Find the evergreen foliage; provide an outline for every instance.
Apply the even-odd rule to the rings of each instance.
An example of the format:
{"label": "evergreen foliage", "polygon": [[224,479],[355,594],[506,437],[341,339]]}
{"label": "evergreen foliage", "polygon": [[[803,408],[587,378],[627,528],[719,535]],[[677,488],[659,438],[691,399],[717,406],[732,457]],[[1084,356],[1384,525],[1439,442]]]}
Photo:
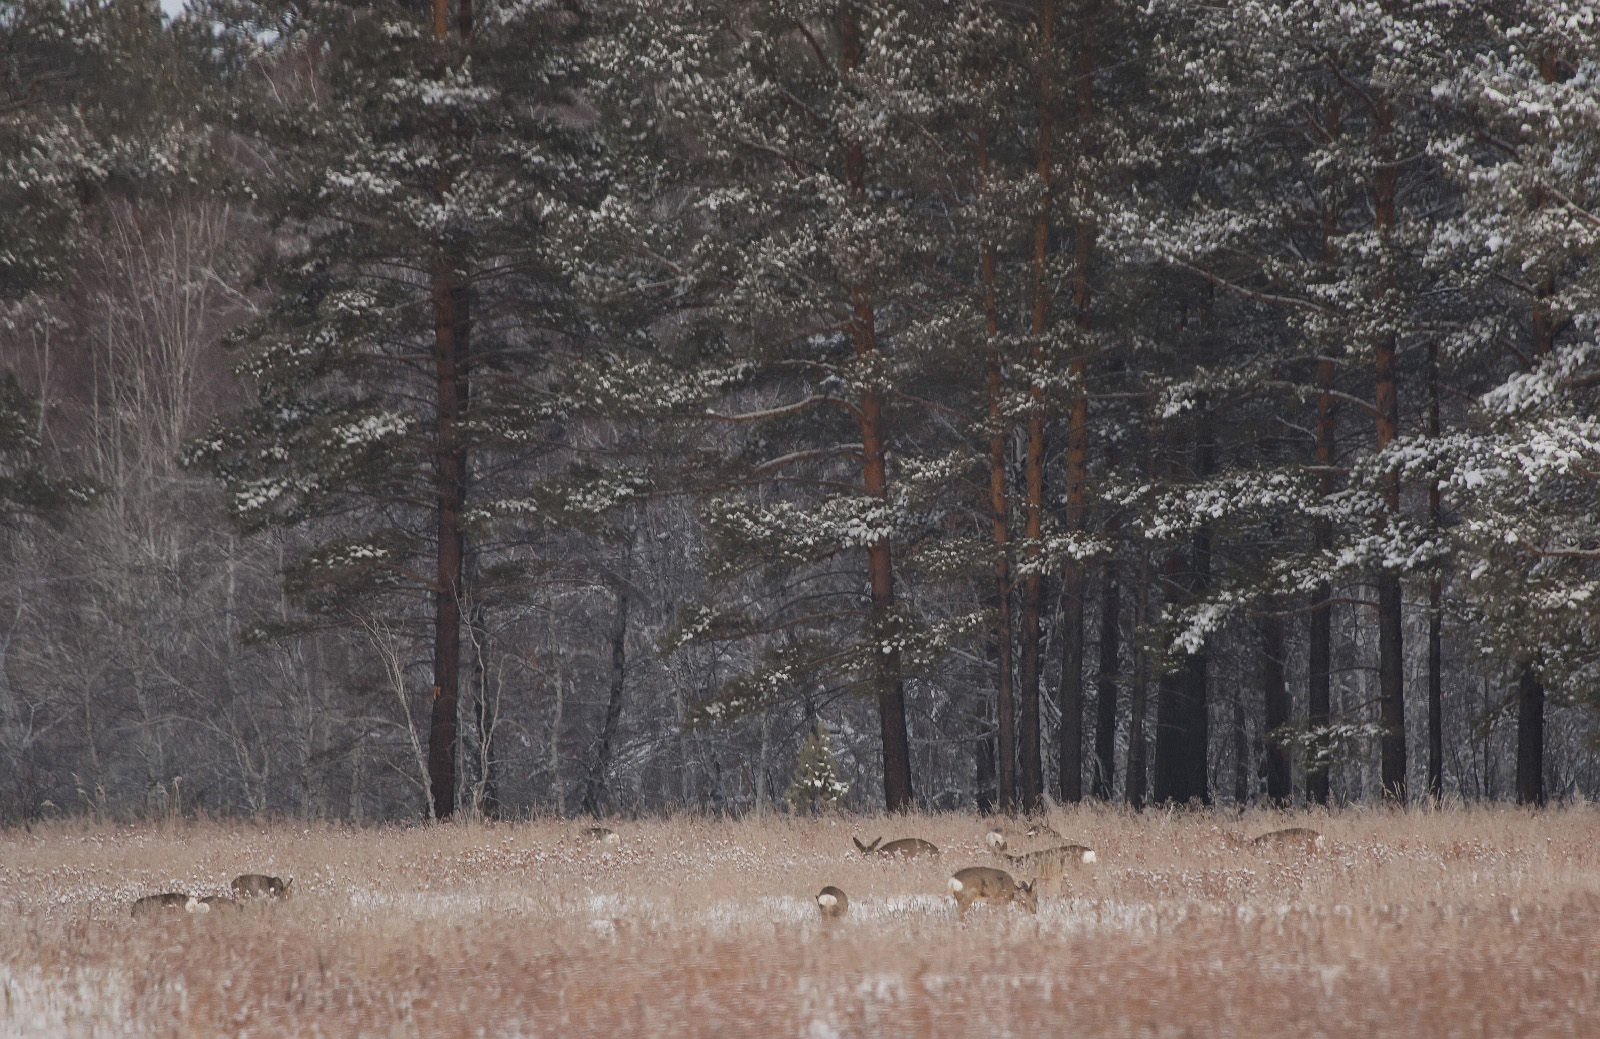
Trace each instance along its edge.
{"label": "evergreen foliage", "polygon": [[792,811],[811,813],[836,810],[851,786],[840,779],[826,726],[819,719],[816,727],[802,744],[797,754],[790,786],[785,794],[785,799]]}

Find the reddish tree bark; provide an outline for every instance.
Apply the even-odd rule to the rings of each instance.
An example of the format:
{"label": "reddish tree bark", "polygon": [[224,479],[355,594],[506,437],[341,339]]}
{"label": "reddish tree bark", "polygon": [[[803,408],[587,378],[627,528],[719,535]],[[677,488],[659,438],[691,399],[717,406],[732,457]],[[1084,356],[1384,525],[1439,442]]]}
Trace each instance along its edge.
{"label": "reddish tree bark", "polygon": [[[989,427],[990,507],[995,558],[994,569],[996,616],[994,639],[997,661],[997,740],[998,796],[1000,811],[1011,812],[1017,808],[1015,764],[1015,709],[1013,699],[1010,549],[1006,476],[1006,445],[1009,429],[1002,412],[1003,385],[996,286],[997,274],[997,249],[993,243],[985,243],[982,256],[983,307],[988,344],[986,382]],[[979,130],[978,148],[982,187],[987,187],[989,164],[986,133]]]}
{"label": "reddish tree bark", "polygon": [[[458,711],[465,542],[461,524],[469,475],[467,449],[459,440],[458,425],[468,404],[471,349],[470,293],[447,243],[440,243],[429,287],[434,325],[435,421],[436,566],[434,596],[434,681],[428,753],[429,784],[435,817],[442,819],[453,815],[456,797]],[[443,47],[449,39],[448,0],[435,0],[433,8],[434,38]],[[463,7],[457,22],[464,39],[471,33],[471,7]],[[443,202],[453,186],[447,174],[435,183],[435,198]],[[441,151],[455,132],[453,125],[440,126]]]}
{"label": "reddish tree bark", "polygon": [[[1033,406],[1029,414],[1024,472],[1026,553],[1030,566],[1023,583],[1021,611],[1020,740],[1020,795],[1024,811],[1042,809],[1043,777],[1040,742],[1039,703],[1041,683],[1041,620],[1043,589],[1039,566],[1044,494],[1044,437],[1043,390],[1035,380],[1030,388]],[[1046,268],[1049,250],[1053,120],[1051,106],[1055,14],[1053,0],[1039,0],[1038,13],[1041,35],[1041,54],[1037,84],[1037,171],[1040,181],[1040,199],[1034,227],[1033,257],[1035,286],[1030,328],[1033,335],[1030,356],[1035,367],[1045,363],[1041,340],[1049,322],[1049,289]]]}
{"label": "reddish tree bark", "polygon": [[[1087,518],[1088,396],[1086,383],[1092,298],[1090,271],[1094,251],[1095,229],[1091,218],[1081,214],[1074,226],[1073,302],[1079,342],[1069,369],[1076,384],[1069,415],[1066,458],[1066,529],[1077,534],[1085,531]],[[1062,663],[1060,694],[1061,723],[1059,733],[1060,799],[1068,804],[1082,800],[1082,750],[1084,635],[1083,626],[1086,568],[1080,560],[1068,559],[1063,568],[1061,633]],[[1085,0],[1078,12],[1078,65],[1075,85],[1080,146],[1087,149],[1094,113],[1093,83],[1096,59],[1094,29],[1098,12],[1096,0]],[[1077,194],[1080,201],[1088,197],[1091,186],[1080,183]],[[1086,164],[1079,161],[1080,177]]]}
{"label": "reddish tree bark", "polygon": [[[1407,765],[1402,634],[1403,610],[1400,574],[1384,569],[1378,576],[1381,779],[1386,798],[1402,803],[1406,801]],[[1376,227],[1385,249],[1395,225],[1398,164],[1392,152],[1393,108],[1389,93],[1378,88],[1374,100],[1375,131],[1379,148],[1379,164],[1373,175],[1372,197]],[[1396,365],[1397,338],[1393,328],[1380,333],[1375,344],[1375,379],[1376,447],[1380,453],[1397,437],[1399,425]],[[1399,472],[1393,469],[1383,477],[1383,495],[1390,516],[1398,517],[1400,494]],[[1380,303],[1389,293],[1392,274],[1386,270],[1377,286],[1377,298]]]}
{"label": "reddish tree bark", "polygon": [[[887,535],[868,547],[868,565],[871,594],[870,633],[874,643],[874,679],[882,744],[886,809],[892,812],[910,810],[914,804],[900,654],[894,620],[895,592],[891,545]],[[884,411],[885,389],[875,384],[863,392],[859,405],[859,427],[862,446],[863,489],[868,496],[887,501],[886,441]],[[858,360],[865,362],[878,352],[874,311],[867,285],[859,284],[850,286],[851,319],[850,328]],[[845,5],[840,18],[842,66],[847,73],[858,65],[860,52],[859,17],[853,6]],[[852,141],[846,149],[845,170],[848,189],[858,202],[865,198],[865,160],[862,142]]]}

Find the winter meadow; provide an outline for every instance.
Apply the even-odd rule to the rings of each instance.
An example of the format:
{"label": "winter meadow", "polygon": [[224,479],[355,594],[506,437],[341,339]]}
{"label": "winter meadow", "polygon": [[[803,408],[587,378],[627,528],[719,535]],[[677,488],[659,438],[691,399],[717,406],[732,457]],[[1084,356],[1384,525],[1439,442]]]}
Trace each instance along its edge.
{"label": "winter meadow", "polygon": [[435,1035],[1584,1035],[1600,1010],[1600,310],[1600,0],[190,0],[0,0],[0,1036]]}

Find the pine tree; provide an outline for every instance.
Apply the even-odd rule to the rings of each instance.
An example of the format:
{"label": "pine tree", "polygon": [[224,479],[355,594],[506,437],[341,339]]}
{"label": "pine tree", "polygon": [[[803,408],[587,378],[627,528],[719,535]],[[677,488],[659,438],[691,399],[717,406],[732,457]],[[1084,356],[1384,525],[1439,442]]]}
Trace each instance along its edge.
{"label": "pine tree", "polygon": [[1544,804],[1544,719],[1547,682],[1566,700],[1593,688],[1599,668],[1589,602],[1595,593],[1600,545],[1595,474],[1600,428],[1595,425],[1597,376],[1596,311],[1600,290],[1592,265],[1600,250],[1600,115],[1591,84],[1600,67],[1600,8],[1592,3],[1534,0],[1486,17],[1493,38],[1487,52],[1433,82],[1434,94],[1464,108],[1473,126],[1440,147],[1465,193],[1463,211],[1434,243],[1434,261],[1456,279],[1463,299],[1476,302],[1449,346],[1456,363],[1499,372],[1498,385],[1480,397],[1475,426],[1435,444],[1412,444],[1428,477],[1441,482],[1461,515],[1452,539],[1477,611],[1476,642],[1485,654],[1512,661],[1517,724],[1516,797],[1521,803]]}
{"label": "pine tree", "polygon": [[[288,579],[312,614],[336,620],[370,604],[425,601],[433,651],[433,710],[428,761],[432,810],[448,817],[457,801],[455,755],[462,619],[473,591],[464,584],[474,525],[489,522],[486,507],[501,490],[474,479],[475,461],[534,439],[554,413],[544,386],[550,346],[572,327],[564,294],[569,234],[596,188],[594,136],[572,104],[585,16],[580,5],[503,5],[437,0],[430,12],[401,4],[252,7],[229,17],[241,55],[228,115],[234,127],[272,158],[247,186],[275,223],[279,250],[265,277],[273,290],[269,314],[238,334],[239,370],[257,389],[254,406],[215,429],[195,450],[227,481],[232,511],[244,525],[311,524],[316,548],[296,563]],[[262,63],[250,52],[256,40],[275,36]]]}
{"label": "pine tree", "polygon": [[[1329,608],[1331,587],[1365,570],[1377,588],[1382,782],[1387,795],[1403,800],[1408,770],[1403,678],[1401,579],[1438,553],[1423,527],[1402,514],[1399,433],[1399,360],[1402,350],[1437,334],[1445,300],[1436,274],[1423,263],[1435,224],[1429,215],[1445,188],[1429,146],[1445,136],[1448,117],[1431,95],[1428,84],[1471,46],[1473,23],[1462,5],[1351,5],[1311,0],[1288,4],[1248,3],[1187,11],[1187,39],[1168,61],[1193,73],[1199,95],[1228,101],[1198,121],[1203,139],[1239,165],[1219,168],[1213,197],[1151,238],[1157,251],[1237,297],[1280,312],[1288,333],[1262,361],[1277,376],[1316,371],[1304,394],[1317,401],[1316,468],[1322,505],[1295,494],[1295,508],[1316,521],[1315,545],[1299,564],[1285,558],[1268,585],[1278,597],[1310,591],[1319,614]],[[1333,487],[1333,402],[1353,401],[1374,420],[1373,454],[1382,464],[1357,469],[1362,479],[1339,493]],[[1311,714],[1326,713],[1327,647],[1320,620],[1314,634]],[[1336,387],[1336,372],[1348,357],[1373,374],[1371,403]],[[1350,539],[1337,555],[1329,548],[1336,533]],[[1313,798],[1325,796],[1321,779],[1313,777]],[[1213,621],[1225,614],[1207,607]]]}

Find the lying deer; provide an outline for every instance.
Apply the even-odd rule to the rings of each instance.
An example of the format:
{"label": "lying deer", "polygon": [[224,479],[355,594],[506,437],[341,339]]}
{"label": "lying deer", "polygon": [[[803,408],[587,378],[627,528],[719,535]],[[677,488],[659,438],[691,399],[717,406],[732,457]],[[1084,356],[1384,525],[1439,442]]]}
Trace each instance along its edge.
{"label": "lying deer", "polygon": [[852,838],[855,845],[862,854],[868,856],[915,858],[925,856],[937,857],[940,853],[937,846],[927,841],[916,838],[905,838],[892,841],[879,847],[882,841],[881,835],[869,845],[865,845],[857,838]]}
{"label": "lying deer", "polygon": [[848,908],[848,897],[843,890],[835,886],[830,885],[824,887],[816,897],[816,903],[824,919],[836,919],[846,915]]}
{"label": "lying deer", "polygon": [[1312,853],[1322,850],[1326,843],[1325,837],[1317,831],[1306,827],[1292,827],[1265,833],[1253,838],[1248,839],[1234,833],[1224,833],[1224,839],[1236,846],[1251,847],[1258,850],[1277,849],[1297,850],[1303,853]]}
{"label": "lying deer", "polygon": [[580,834],[584,839],[592,843],[600,845],[607,851],[613,851],[620,847],[621,840],[620,835],[608,828],[596,826],[583,829]]}
{"label": "lying deer", "polygon": [[959,920],[963,920],[973,901],[996,905],[1017,904],[1027,908],[1030,913],[1037,913],[1037,895],[1034,881],[1018,883],[1005,871],[990,867],[969,867],[956,872],[948,882],[948,889],[956,901]]}
{"label": "lying deer", "polygon": [[1013,841],[1021,839],[1031,840],[1050,839],[1061,841],[1066,840],[1058,832],[1043,822],[1036,822],[1019,831],[1009,830],[999,827],[992,828],[985,834],[985,842],[994,853],[1006,852]]}
{"label": "lying deer", "polygon": [[1071,870],[1094,865],[1097,861],[1097,855],[1093,850],[1081,845],[1065,845],[1014,855],[998,853],[998,857],[1008,865],[1020,873],[1033,876],[1035,885],[1045,881],[1054,886]]}
{"label": "lying deer", "polygon": [[236,877],[229,886],[236,896],[246,898],[265,897],[277,900],[288,899],[291,894],[292,877],[288,882],[274,876],[256,874],[246,874]]}
{"label": "lying deer", "polygon": [[211,909],[211,904],[190,894],[169,892],[141,897],[132,903],[132,917],[139,918],[166,911],[183,910],[190,914],[205,913]]}

